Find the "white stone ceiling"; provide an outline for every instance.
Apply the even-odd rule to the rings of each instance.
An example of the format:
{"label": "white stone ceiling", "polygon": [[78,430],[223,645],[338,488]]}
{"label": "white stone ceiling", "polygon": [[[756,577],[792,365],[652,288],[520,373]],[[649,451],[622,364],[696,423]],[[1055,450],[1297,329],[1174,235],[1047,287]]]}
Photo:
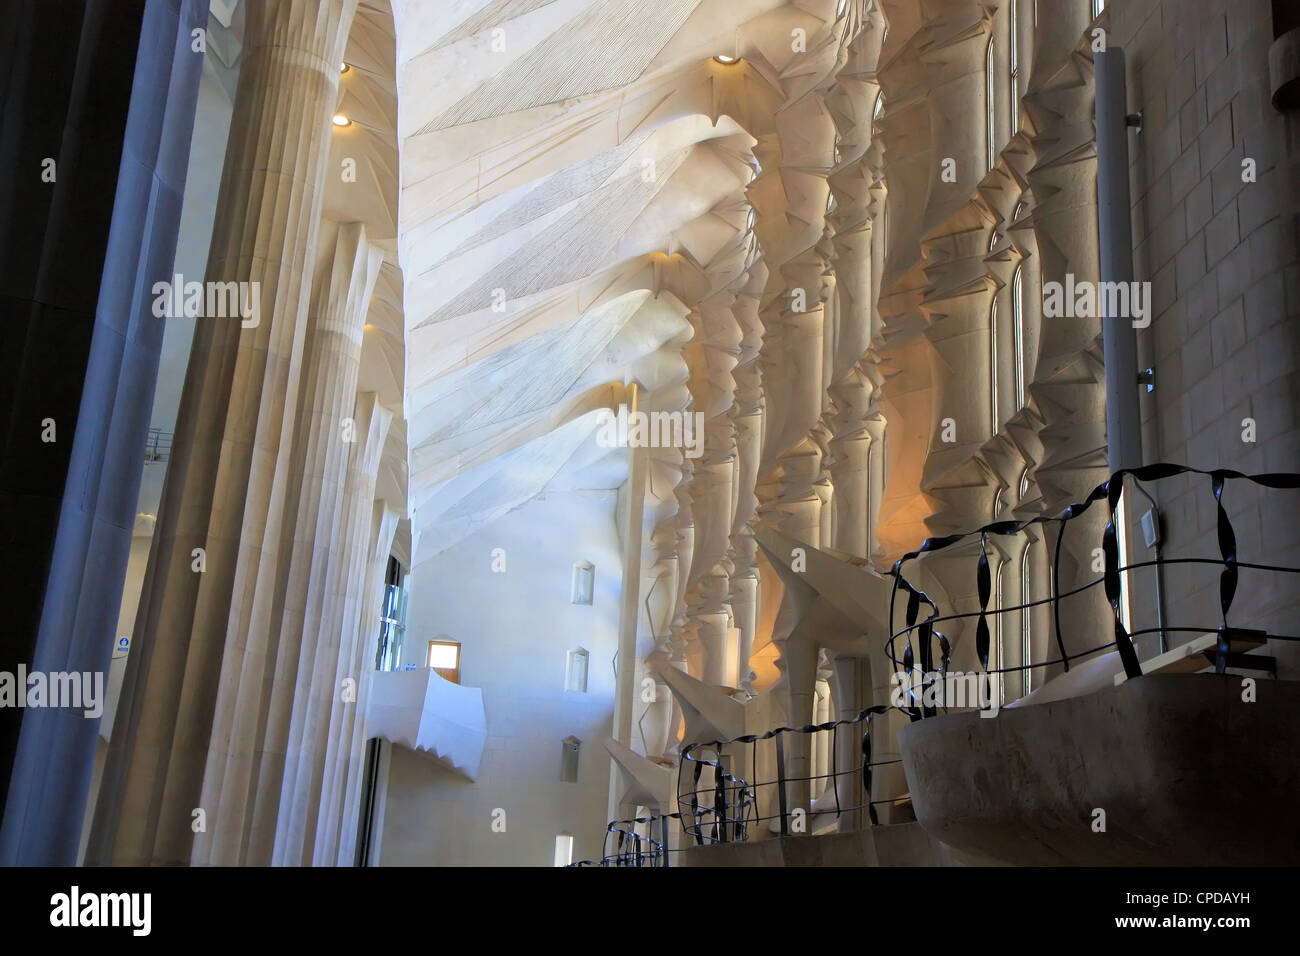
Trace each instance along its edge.
{"label": "white stone ceiling", "polygon": [[[650,407],[684,408],[691,330],[681,288],[730,281],[753,257],[745,190],[752,179],[754,132],[735,99],[736,83],[718,84],[724,66],[711,58],[761,52],[767,70],[789,61],[790,29],[803,24],[813,36],[824,23],[796,4],[751,0],[393,0],[397,32],[398,137],[401,156],[399,258],[404,279],[406,420],[409,424],[412,520],[417,562],[543,490],[576,454],[590,454],[594,408],[622,403],[625,384],[635,379],[647,390]],[[772,87],[755,74],[743,98],[772,111]],[[622,483],[619,465],[581,469],[592,480]]]}

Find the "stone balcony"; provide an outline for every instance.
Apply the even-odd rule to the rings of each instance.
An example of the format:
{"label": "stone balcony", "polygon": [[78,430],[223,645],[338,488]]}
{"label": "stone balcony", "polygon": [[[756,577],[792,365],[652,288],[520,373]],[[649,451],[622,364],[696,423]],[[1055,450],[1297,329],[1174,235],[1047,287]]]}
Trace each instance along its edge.
{"label": "stone balcony", "polygon": [[436,762],[472,781],[477,778],[487,737],[486,717],[481,689],[463,686],[447,681],[428,667],[411,671],[375,672],[371,678],[366,715],[366,733],[427,755]]}

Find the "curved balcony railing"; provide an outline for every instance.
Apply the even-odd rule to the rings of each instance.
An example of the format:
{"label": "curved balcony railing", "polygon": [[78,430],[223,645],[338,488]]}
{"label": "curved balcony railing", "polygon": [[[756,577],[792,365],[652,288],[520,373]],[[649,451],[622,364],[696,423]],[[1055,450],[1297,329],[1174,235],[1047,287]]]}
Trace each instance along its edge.
{"label": "curved balcony railing", "polygon": [[[672,813],[612,822],[608,824],[602,848],[602,858],[596,861],[586,860],[570,863],[570,867],[669,867],[670,851],[668,829],[671,821],[677,820],[680,814]],[[659,835],[654,836],[657,828]]]}
{"label": "curved balcony railing", "polygon": [[[761,734],[749,734],[723,741],[717,740],[690,744],[681,751],[678,781],[678,806],[691,808],[680,813],[685,834],[699,845],[706,843],[745,842],[757,826],[775,821],[781,836],[791,833],[792,814],[789,791],[791,784],[823,785],[822,797],[812,802],[819,803],[829,794],[832,804],[808,808],[817,815],[832,815],[836,821],[853,811],[866,810],[873,825],[879,822],[876,805],[894,800],[870,800],[873,767],[900,762],[896,759],[872,761],[869,718],[890,710],[885,704],[867,708],[851,718],[797,727],[782,726]],[[713,769],[715,780],[722,768],[722,755],[738,746],[749,747],[749,767],[758,767],[758,744],[768,741],[774,743],[776,778],[748,784],[728,774],[733,784],[700,788],[700,780],[706,767]],[[828,768],[824,773],[795,774],[787,773],[788,735],[814,736],[829,733]],[[860,759],[847,766],[839,767],[840,733],[860,733]],[[764,788],[773,788],[777,813],[762,813],[758,795],[768,792]],[[692,789],[682,790],[682,776],[688,763],[692,766]],[[841,778],[848,778],[853,800],[841,798]],[[696,808],[708,806],[708,825],[697,823]]]}
{"label": "curved balcony railing", "polygon": [[[953,649],[938,624],[974,619],[976,654],[984,681],[1001,680],[1004,674],[1056,666],[1068,672],[1072,662],[1115,648],[1127,679],[1142,676],[1143,668],[1132,640],[1138,636],[1186,633],[1218,633],[1217,642],[1205,655],[1221,674],[1226,667],[1276,670],[1272,658],[1238,653],[1239,638],[1257,647],[1267,640],[1297,641],[1300,637],[1246,629],[1229,623],[1241,571],[1300,574],[1300,568],[1239,560],[1236,533],[1224,504],[1224,489],[1236,481],[1271,489],[1300,490],[1300,474],[1247,475],[1226,469],[1207,471],[1165,463],[1117,472],[1059,515],[992,523],[974,531],[928,539],[916,550],[901,557],[889,572],[894,581],[889,610],[890,634],[884,646],[889,659],[909,677],[919,669],[922,675],[947,674]],[[677,812],[608,824],[604,859],[574,866],[668,866],[672,854],[687,849],[669,847],[667,822],[678,821],[690,846],[749,841],[761,825],[776,821],[780,835],[791,833],[790,785],[827,786],[808,806],[809,813],[841,819],[847,814],[863,810],[872,826],[880,824],[878,807],[904,798],[871,799],[873,769],[902,759],[873,760],[869,718],[896,708],[914,720],[935,716],[941,709],[916,700],[915,688],[927,685],[912,683],[906,705],[872,705],[853,718],[690,744],[682,748],[678,771]],[[1143,485],[1185,474],[1207,476],[1217,512],[1218,557],[1165,558],[1121,564],[1119,524],[1126,476],[1149,501]],[[1220,621],[1210,626],[1166,625],[1129,631],[1123,620],[1122,574],[1139,569],[1183,564],[1219,567]],[[990,535],[1020,535],[1033,525],[1059,525],[1052,561],[1050,597],[990,608],[993,588],[988,549]],[[910,564],[925,555],[972,542],[978,540],[975,576],[978,609],[968,612],[941,613],[938,603],[904,574]],[[1055,652],[1011,666],[990,667],[991,618],[1044,606],[1052,607]],[[1104,564],[1101,576],[1063,592],[1060,587],[1062,547],[1069,524],[1104,499],[1109,518],[1099,541]],[[1060,603],[1101,586],[1113,617],[1113,641],[1067,651]],[[824,773],[787,774],[788,736],[815,734],[830,733],[829,769]],[[759,766],[757,745],[770,740],[775,748],[775,779],[747,781],[729,770],[741,747],[749,746],[749,773]],[[861,732],[861,758],[841,766],[839,735]],[[895,627],[898,593],[907,595],[903,627]],[[761,812],[767,788],[776,788],[771,812]],[[929,613],[921,620],[922,605]]]}
{"label": "curved balcony railing", "polygon": [[[611,822],[607,827],[602,859],[574,862],[573,867],[669,867],[672,855],[694,846],[749,842],[762,825],[776,821],[779,834],[790,834],[792,814],[787,797],[790,784],[826,785],[825,793],[833,795],[833,808],[813,808],[814,815],[832,815],[836,821],[856,810],[865,810],[873,826],[879,822],[876,806],[898,799],[870,800],[873,767],[900,763],[898,759],[871,761],[869,717],[887,712],[887,706],[873,706],[851,718],[800,727],[780,727],[762,734],[744,735],[729,740],[696,742],[682,749],[677,792],[678,812]],[[795,776],[786,772],[787,736],[798,734],[810,736],[830,734],[830,765],[827,772]],[[726,754],[741,745],[750,747],[750,767],[757,766],[757,746],[771,740],[776,751],[777,777],[750,784],[725,767]],[[861,760],[844,767],[837,766],[840,734],[861,732]],[[768,788],[775,789],[778,812],[763,814],[757,796]],[[675,821],[680,827],[688,846],[671,847],[668,829]],[[851,780],[856,799],[840,800],[840,778]],[[682,787],[690,765],[688,785]]]}
{"label": "curved balcony railing", "polygon": [[[1117,472],[1059,515],[990,523],[974,531],[927,539],[920,548],[900,557],[890,572],[894,582],[889,611],[891,633],[885,644],[886,655],[903,674],[908,703],[898,708],[914,720],[934,716],[942,709],[925,704],[928,684],[948,673],[952,647],[937,625],[952,621],[975,619],[975,650],[983,681],[1002,680],[1003,675],[1056,666],[1068,672],[1072,662],[1114,648],[1127,678],[1141,677],[1144,672],[1132,639],[1152,633],[1164,637],[1176,633],[1218,634],[1214,647],[1205,653],[1220,674],[1229,666],[1276,671],[1273,658],[1244,655],[1235,648],[1261,645],[1267,640],[1298,641],[1300,637],[1244,628],[1228,623],[1242,570],[1300,574],[1300,568],[1238,560],[1236,534],[1224,502],[1224,491],[1230,482],[1246,482],[1270,489],[1300,489],[1300,475],[1289,473],[1249,475],[1226,469],[1207,471],[1173,464],[1156,464]],[[1208,476],[1217,514],[1218,557],[1165,558],[1121,564],[1118,524],[1127,475],[1150,501],[1141,484],[1186,474]],[[1123,621],[1121,580],[1126,571],[1177,565],[1195,565],[1219,567],[1220,621],[1202,626],[1165,625],[1129,631]],[[1059,525],[1052,562],[1052,595],[1043,599],[989,608],[992,586],[988,548],[990,535],[1020,535],[1033,525]],[[978,536],[980,550],[974,572],[979,609],[962,613],[941,613],[938,604],[904,574],[907,565],[921,557],[966,543]],[[1056,655],[990,669],[990,620],[1005,614],[1025,613],[1044,604],[1052,607]],[[1070,590],[1060,591],[1061,550],[1070,523],[1103,499],[1108,509],[1108,520],[1099,542],[1105,564],[1102,575]],[[1113,616],[1113,641],[1069,652],[1060,613],[1062,601],[1101,585]],[[895,629],[897,597],[905,593],[904,627]],[[919,620],[922,604],[929,614]]]}

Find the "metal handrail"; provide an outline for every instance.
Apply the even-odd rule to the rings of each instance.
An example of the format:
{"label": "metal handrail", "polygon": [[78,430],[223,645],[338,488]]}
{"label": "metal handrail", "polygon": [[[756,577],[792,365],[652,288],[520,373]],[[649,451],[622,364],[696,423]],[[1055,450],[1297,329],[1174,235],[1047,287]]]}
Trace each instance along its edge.
{"label": "metal handrail", "polygon": [[[782,726],[760,734],[747,734],[729,739],[693,743],[682,749],[678,780],[678,802],[688,797],[693,808],[700,794],[709,794],[708,790],[681,791],[682,770],[688,762],[695,764],[694,779],[697,785],[704,766],[714,767],[715,775],[721,767],[721,755],[726,748],[738,745],[750,745],[750,767],[757,767],[757,744],[772,739],[776,748],[777,778],[744,785],[742,791],[747,802],[747,808],[726,800],[727,789],[720,794],[714,790],[714,817],[730,821],[742,816],[746,826],[729,834],[724,831],[708,842],[746,842],[754,826],[776,820],[782,836],[789,835],[792,816],[787,791],[788,784],[824,780],[829,782],[826,792],[834,793],[836,821],[857,810],[866,810],[871,824],[879,824],[876,805],[893,802],[894,798],[874,801],[870,799],[874,767],[898,763],[897,759],[872,761],[869,719],[891,709],[883,704],[865,709],[853,717],[800,727]],[[829,773],[797,776],[785,772],[785,736],[791,734],[813,735],[825,732],[832,733]],[[841,770],[837,766],[839,749],[838,738],[841,729],[861,725],[861,761]],[[840,800],[839,777],[861,776],[860,800],[846,804]],[[765,815],[758,811],[757,794],[762,787],[776,786],[779,812]],[[696,838],[697,844],[705,842],[699,828],[686,825],[687,815],[682,813],[683,828],[687,835]]]}
{"label": "metal handrail", "polygon": [[[995,522],[971,532],[927,539],[920,548],[901,557],[888,572],[894,579],[889,616],[891,633],[884,646],[889,659],[910,674],[919,665],[923,673],[933,673],[937,648],[941,675],[947,673],[952,649],[936,623],[976,618],[976,648],[983,678],[1060,664],[1067,672],[1071,661],[1117,647],[1128,677],[1142,676],[1133,639],[1144,634],[1212,631],[1217,628],[1170,626],[1128,630],[1121,617],[1120,574],[1137,569],[1177,564],[1200,564],[1220,567],[1221,620],[1214,664],[1219,672],[1242,663],[1230,650],[1232,636],[1247,632],[1228,623],[1240,570],[1257,570],[1297,574],[1300,568],[1239,561],[1235,533],[1222,501],[1225,484],[1240,480],[1275,489],[1300,489],[1300,475],[1291,473],[1248,475],[1225,469],[1207,471],[1176,465],[1161,464],[1119,471],[1059,515]],[[610,823],[607,833],[624,833],[615,852],[598,862],[586,861],[574,865],[665,865],[674,851],[666,842],[635,833],[635,825],[676,819],[695,844],[747,842],[756,825],[778,818],[782,835],[789,834],[788,784],[828,780],[835,799],[835,818],[865,808],[872,826],[880,824],[876,806],[899,799],[870,800],[873,767],[902,762],[898,759],[872,761],[869,718],[897,708],[914,720],[937,714],[935,707],[909,706],[875,705],[851,718],[799,727],[782,726],[763,733],[688,744],[680,753],[677,794],[679,812]],[[1139,482],[1160,480],[1182,474],[1208,475],[1218,511],[1219,558],[1165,558],[1120,565],[1118,544],[1118,510],[1127,475]],[[987,545],[989,535],[1021,534],[1032,525],[1059,522],[1049,598],[990,608],[991,584]],[[980,548],[976,576],[979,610],[942,615],[936,602],[904,576],[905,565],[923,555],[950,547],[978,535]],[[1009,667],[988,668],[989,618],[1044,605],[1052,605],[1059,656]],[[1064,592],[1059,589],[1061,548],[1067,524],[1104,498],[1110,514],[1101,542],[1105,569],[1100,577]],[[1115,640],[1072,653],[1066,651],[1060,623],[1060,602],[1102,584],[1114,617]],[[785,774],[785,735],[832,732],[830,773],[802,776]],[[750,783],[731,773],[723,763],[727,747],[750,745],[750,768],[757,768],[757,742],[775,740],[778,779]],[[839,728],[862,725],[862,762],[850,768],[837,768]],[[841,806],[839,777],[861,774],[860,802]],[[778,787],[779,814],[762,815],[758,809],[757,794],[765,785]],[[894,628],[896,599],[900,590],[908,595],[904,627]],[[682,789],[683,773],[687,763],[694,764],[691,789]],[[713,784],[700,786],[705,766],[713,770]],[[1268,639],[1296,641],[1298,636],[1267,634]],[[895,651],[900,638],[907,642],[901,657]],[[928,606],[929,616],[919,621],[921,604]],[[918,638],[919,656],[912,644]],[[634,825],[626,834],[623,824]]]}
{"label": "metal handrail", "polygon": [[[1289,473],[1249,475],[1225,469],[1207,471],[1167,463],[1117,471],[1080,501],[1055,516],[1038,516],[1022,521],[998,521],[969,532],[928,539],[919,548],[899,558],[889,572],[894,580],[890,603],[890,634],[885,643],[886,655],[906,676],[912,706],[898,708],[914,720],[937,715],[937,708],[915,703],[913,671],[919,667],[924,687],[935,675],[946,676],[952,647],[936,625],[946,621],[976,619],[976,656],[985,682],[992,675],[1021,672],[1059,664],[1067,672],[1071,662],[1111,648],[1117,649],[1127,677],[1141,677],[1142,671],[1132,639],[1143,634],[1218,631],[1215,665],[1218,672],[1242,662],[1230,651],[1232,638],[1244,634],[1294,642],[1300,637],[1243,630],[1228,623],[1241,569],[1297,574],[1300,568],[1240,561],[1237,556],[1235,532],[1222,500],[1226,482],[1241,480],[1274,489],[1300,489],[1300,475]],[[1138,482],[1157,481],[1183,474],[1208,475],[1218,514],[1219,558],[1164,558],[1121,565],[1118,544],[1118,510],[1128,475]],[[1206,627],[1165,626],[1128,631],[1121,615],[1121,574],[1133,570],[1177,564],[1196,564],[1220,566],[1220,623]],[[988,557],[988,535],[1019,535],[1032,525],[1059,522],[1053,565],[1051,596],[1040,600],[989,608],[991,580]],[[910,582],[903,573],[905,564],[927,554],[951,547],[979,535],[980,550],[976,572],[978,611],[941,614],[938,605],[921,589]],[[989,619],[1046,604],[1052,605],[1058,657],[1006,667],[989,668]],[[1103,499],[1107,501],[1110,516],[1100,542],[1105,566],[1102,576],[1062,593],[1059,586],[1061,549],[1069,522]],[[1073,653],[1066,651],[1060,616],[1061,600],[1087,591],[1101,584],[1114,616],[1114,641]],[[906,593],[905,627],[894,628],[896,599],[900,590]],[[896,644],[901,637],[907,639],[901,658],[897,653]],[[925,620],[918,620],[922,603],[930,610]],[[936,645],[941,666],[934,667]]]}
{"label": "metal handrail", "polygon": [[145,451],[145,463],[161,463],[169,459],[174,437],[173,432],[167,432],[155,427],[151,427],[148,432]]}

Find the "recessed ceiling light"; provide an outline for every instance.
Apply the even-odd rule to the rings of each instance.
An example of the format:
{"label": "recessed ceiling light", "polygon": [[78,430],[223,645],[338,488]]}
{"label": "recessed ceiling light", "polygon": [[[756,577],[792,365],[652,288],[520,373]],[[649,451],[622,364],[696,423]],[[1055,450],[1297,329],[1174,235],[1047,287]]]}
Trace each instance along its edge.
{"label": "recessed ceiling light", "polygon": [[739,62],[739,57],[731,56],[723,54],[718,54],[713,57],[714,60],[725,65],[730,65]]}
{"label": "recessed ceiling light", "polygon": [[351,125],[351,121],[345,114],[337,113],[333,116],[332,121],[333,125],[340,127],[345,127]]}

